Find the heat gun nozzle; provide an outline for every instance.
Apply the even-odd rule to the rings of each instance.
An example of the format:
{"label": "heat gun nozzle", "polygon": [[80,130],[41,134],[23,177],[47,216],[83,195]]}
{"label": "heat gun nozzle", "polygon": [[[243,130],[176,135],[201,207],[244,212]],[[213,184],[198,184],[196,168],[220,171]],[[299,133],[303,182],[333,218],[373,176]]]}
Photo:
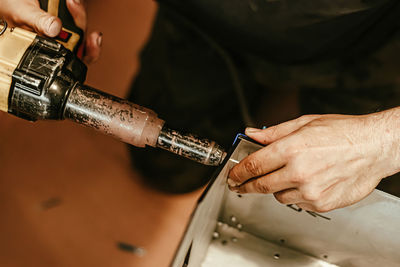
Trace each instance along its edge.
{"label": "heat gun nozzle", "polygon": [[196,136],[192,134],[183,134],[175,130],[170,129],[164,125],[164,126],[160,132],[157,143],[157,147],[159,147],[174,153],[190,159],[205,165],[216,166],[220,165],[223,161],[226,155],[224,149],[213,141],[207,139],[203,139]]}

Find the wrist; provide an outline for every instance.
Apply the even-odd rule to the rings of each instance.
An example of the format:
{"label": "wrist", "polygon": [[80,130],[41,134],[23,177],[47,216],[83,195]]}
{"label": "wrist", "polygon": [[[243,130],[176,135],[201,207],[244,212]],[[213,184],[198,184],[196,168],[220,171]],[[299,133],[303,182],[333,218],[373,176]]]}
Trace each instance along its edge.
{"label": "wrist", "polygon": [[369,115],[373,126],[369,129],[373,134],[375,140],[370,140],[370,142],[379,146],[380,146],[380,155],[377,155],[380,157],[379,161],[385,162],[386,170],[384,178],[385,177],[392,175],[400,171],[400,107],[396,107],[391,109]]}

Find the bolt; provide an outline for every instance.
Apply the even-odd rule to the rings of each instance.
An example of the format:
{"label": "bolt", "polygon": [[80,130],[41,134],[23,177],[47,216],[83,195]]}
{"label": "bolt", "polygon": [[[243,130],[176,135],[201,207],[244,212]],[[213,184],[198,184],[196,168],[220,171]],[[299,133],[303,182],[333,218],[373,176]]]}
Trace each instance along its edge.
{"label": "bolt", "polygon": [[213,239],[218,239],[220,236],[221,235],[217,232],[213,232],[213,236],[212,234]]}

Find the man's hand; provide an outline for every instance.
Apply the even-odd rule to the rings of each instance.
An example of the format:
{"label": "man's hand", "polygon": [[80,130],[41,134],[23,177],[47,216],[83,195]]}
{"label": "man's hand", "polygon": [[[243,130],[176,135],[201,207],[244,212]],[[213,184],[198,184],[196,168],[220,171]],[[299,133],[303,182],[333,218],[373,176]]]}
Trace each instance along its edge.
{"label": "man's hand", "polygon": [[[62,27],[62,23],[59,18],[55,17],[40,9],[39,2],[36,0],[0,0],[0,16],[8,22],[12,26],[16,26],[31,30],[45,36],[54,37],[58,35]],[[85,53],[84,60],[87,64],[96,61],[100,55],[100,50],[102,39],[101,33],[97,32],[92,32],[87,38],[85,44]],[[83,5],[80,0],[67,0],[67,6],[77,26],[85,31],[87,26],[86,13]]]}
{"label": "man's hand", "polygon": [[246,134],[251,138],[267,146],[244,159],[230,171],[228,181],[230,189],[239,193],[272,193],[278,201],[284,204],[296,204],[302,209],[318,212],[325,212],[350,205],[359,201],[369,195],[382,179],[400,171],[400,108],[361,116],[329,115],[310,115],[301,117],[264,130],[247,129]]}

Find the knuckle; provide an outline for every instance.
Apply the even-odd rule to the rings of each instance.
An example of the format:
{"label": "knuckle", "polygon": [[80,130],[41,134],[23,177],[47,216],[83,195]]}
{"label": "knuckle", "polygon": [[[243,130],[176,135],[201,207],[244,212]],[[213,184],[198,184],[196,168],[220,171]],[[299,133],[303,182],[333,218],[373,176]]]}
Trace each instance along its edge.
{"label": "knuckle", "polygon": [[299,149],[298,145],[288,145],[284,150],[284,154],[287,161],[291,161],[295,159],[298,155],[299,153]]}
{"label": "knuckle", "polygon": [[24,22],[20,15],[16,13],[13,13],[11,14],[7,17],[4,18],[9,22],[12,22],[18,25],[22,24]]}
{"label": "knuckle", "polygon": [[4,18],[8,21],[7,22],[14,24],[14,26],[23,26],[34,27],[36,22],[36,20],[30,20],[19,14],[11,14],[7,17]]}
{"label": "knuckle", "polygon": [[259,179],[255,181],[255,187],[257,192],[261,193],[266,194],[271,192],[271,186],[264,181],[260,179]]}
{"label": "knuckle", "polygon": [[254,176],[258,176],[262,174],[262,169],[261,165],[257,160],[253,159],[249,159],[244,162],[244,167],[247,172]]}
{"label": "knuckle", "polygon": [[301,170],[296,170],[294,174],[291,179],[291,182],[301,185],[306,184],[307,180],[307,176],[306,172],[305,172]]}
{"label": "knuckle", "polygon": [[298,121],[302,122],[310,120],[311,116],[312,115],[303,115],[299,117],[298,120]]}
{"label": "knuckle", "polygon": [[313,115],[303,115],[298,118],[298,122],[301,124],[303,124],[313,120],[314,119]]}
{"label": "knuckle", "polygon": [[317,118],[313,119],[310,123],[305,126],[310,127],[312,127],[314,129],[320,130],[325,128],[326,124],[326,119],[324,118],[318,117],[320,118]]}
{"label": "knuckle", "polygon": [[236,182],[240,181],[239,172],[236,170],[239,168],[235,167],[230,170],[228,175],[229,179],[233,180],[232,181]]}
{"label": "knuckle", "polygon": [[302,185],[303,183],[303,178],[297,175],[295,175],[290,178],[290,182],[294,183],[292,184]]}
{"label": "knuckle", "polygon": [[315,190],[307,190],[302,192],[302,196],[304,200],[311,202],[314,204],[318,203],[319,198],[320,200],[321,193],[319,191]]}
{"label": "knuckle", "polygon": [[274,144],[270,144],[268,147],[269,151],[269,153],[274,154],[276,154],[280,152],[280,147],[276,144],[278,143],[272,143]]}
{"label": "knuckle", "polygon": [[307,122],[312,121],[316,119],[320,118],[320,115],[310,114],[306,114],[308,115],[303,115],[299,117],[299,121],[303,122]]}

